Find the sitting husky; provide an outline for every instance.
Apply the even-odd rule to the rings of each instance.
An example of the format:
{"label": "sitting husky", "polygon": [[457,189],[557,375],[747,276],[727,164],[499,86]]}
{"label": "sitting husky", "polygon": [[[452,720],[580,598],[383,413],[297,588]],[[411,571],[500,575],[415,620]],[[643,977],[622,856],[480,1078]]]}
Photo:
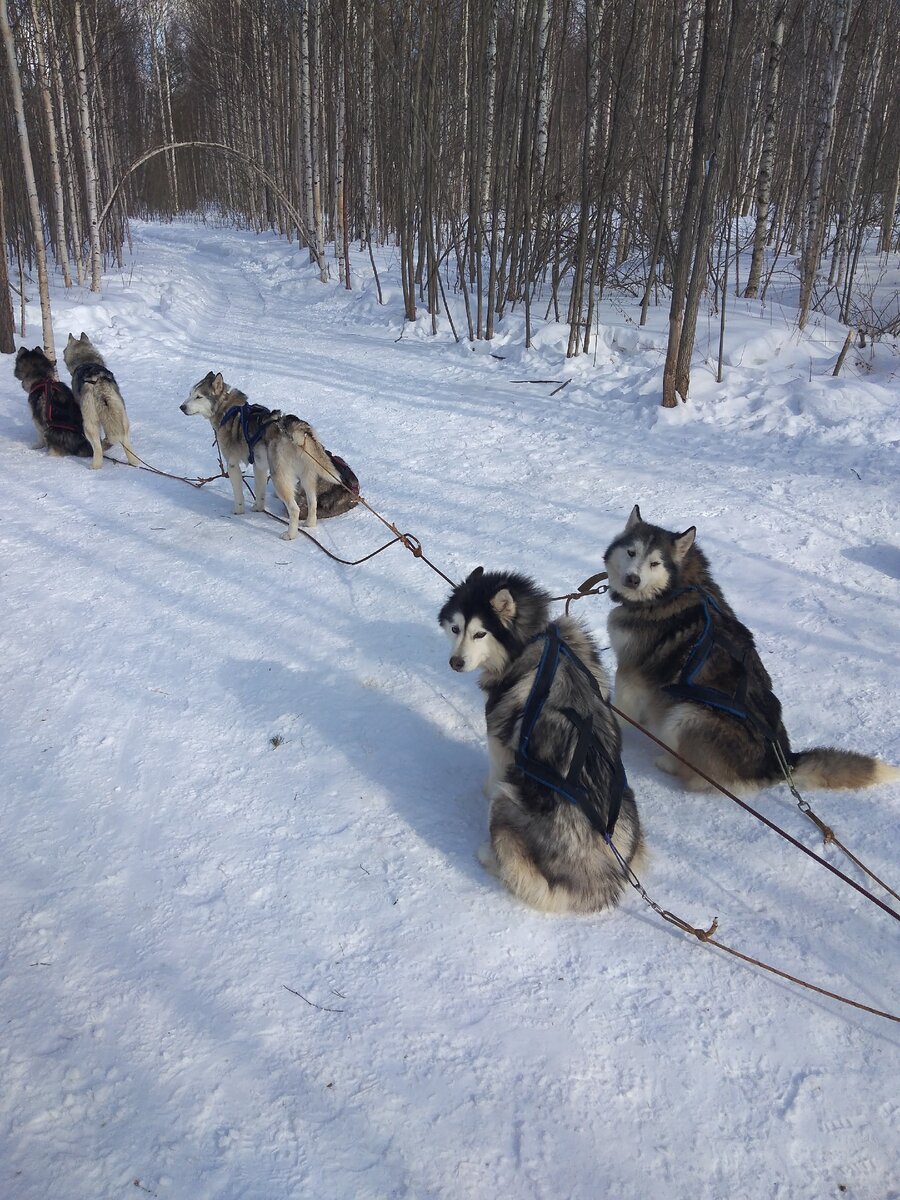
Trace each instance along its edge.
{"label": "sitting husky", "polygon": [[16,355],[14,373],[27,393],[37,437],[34,449],[47,448],[50,456],[74,455],[89,458],[93,450],[85,437],[81,411],[70,388],[55,379],[53,364],[39,346],[31,350],[21,347]]}
{"label": "sitting husky", "polygon": [[[621,535],[612,542],[605,555],[611,599],[617,604],[609,616],[609,634],[617,659],[615,704],[629,717],[644,724],[667,745],[719,783],[747,791],[784,779],[774,743],[780,748],[798,786],[854,789],[897,777],[900,772],[875,758],[825,747],[793,753],[783,722],[780,704],[754,644],[753,634],[739,621],[710,574],[707,559],[695,543],[695,526],[677,534],[644,522],[636,504]],[[692,790],[705,790],[710,785],[672,756],[665,753],[656,763]]]}
{"label": "sitting husky", "polygon": [[486,789],[490,805],[490,843],[479,852],[479,858],[523,903],[551,912],[593,912],[616,905],[627,879],[621,860],[632,865],[639,859],[643,843],[635,801],[621,767],[619,731],[608,705],[608,681],[592,640],[576,620],[567,616],[549,622],[549,596],[523,575],[478,569],[453,590],[438,617],[453,646],[449,664],[455,671],[481,670],[480,685],[486,694],[486,718],[490,769]]}
{"label": "sitting husky", "polygon": [[72,376],[72,390],[82,412],[85,435],[93,450],[91,469],[101,469],[104,450],[116,442],[121,444],[129,463],[133,466],[140,465],[130,442],[130,428],[124,402],[114,377],[86,334],[82,332],[77,340],[70,333],[62,356]]}
{"label": "sitting husky", "polygon": [[289,518],[289,527],[282,536],[284,540],[293,540],[298,536],[301,511],[297,497],[302,489],[306,502],[305,528],[316,528],[318,512],[318,495],[320,487],[341,484],[341,474],[336,464],[319,440],[313,428],[305,421],[291,415],[279,415],[278,419],[266,427],[264,436],[273,486],[277,494],[284,504]]}

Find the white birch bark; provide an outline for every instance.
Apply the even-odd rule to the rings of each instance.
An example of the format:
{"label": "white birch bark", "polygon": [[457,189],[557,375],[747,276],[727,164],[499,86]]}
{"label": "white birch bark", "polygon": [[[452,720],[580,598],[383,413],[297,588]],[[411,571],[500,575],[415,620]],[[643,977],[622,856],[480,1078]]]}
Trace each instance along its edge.
{"label": "white birch bark", "polygon": [[756,208],[756,221],[750,270],[744,294],[746,298],[754,298],[758,295],[769,215],[772,176],[774,163],[777,108],[785,18],[785,3],[779,3],[773,21],[767,66],[766,91],[766,110],[764,124],[763,142],[757,183]]}
{"label": "white birch bark", "polygon": [[[4,46],[18,134],[29,211],[32,223],[41,307],[44,350],[48,358],[55,363],[56,358],[50,304],[46,254],[42,220],[27,125],[25,118],[22,88],[11,27],[8,20],[7,0],[0,0],[0,33]],[[0,248],[0,253],[5,254],[5,245]]]}
{"label": "white birch bark", "polygon": [[[301,134],[303,169],[301,210],[305,217],[308,231],[314,230],[312,135],[311,119],[312,109],[310,79],[309,10],[309,0],[302,4],[300,15],[300,86],[301,108]],[[309,246],[310,262],[315,261],[315,241],[311,241]]]}
{"label": "white birch bark", "polygon": [[101,281],[101,254],[97,213],[97,172],[93,133],[89,104],[87,74],[83,33],[81,0],[73,0],[74,10],[74,46],[76,59],[78,100],[85,175],[85,199],[88,217],[91,271],[91,292],[99,292]]}
{"label": "white birch bark", "polygon": [[824,234],[824,194],[825,172],[833,144],[837,100],[846,59],[847,35],[853,0],[832,0],[832,18],[829,28],[829,44],[815,127],[807,211],[805,248],[801,263],[801,281],[798,326],[802,330],[808,320]]}
{"label": "white birch bark", "polygon": [[535,135],[536,167],[538,180],[543,180],[548,146],[550,101],[550,75],[547,51],[551,26],[552,11],[548,0],[539,0],[537,16],[538,58],[537,107]]}
{"label": "white birch bark", "polygon": [[497,64],[497,44],[498,0],[488,0],[488,25],[485,56],[485,79],[483,137],[481,156],[482,162],[482,172],[480,206],[480,213],[482,217],[488,208],[492,181],[492,166],[495,114],[495,103]]}
{"label": "white birch bark", "polygon": [[65,228],[64,200],[59,158],[59,143],[40,19],[38,0],[31,0],[31,10],[34,29],[34,47],[37,60],[39,87],[47,128],[47,153],[54,201],[53,206],[55,257],[63,275],[64,286],[69,289],[72,285]]}

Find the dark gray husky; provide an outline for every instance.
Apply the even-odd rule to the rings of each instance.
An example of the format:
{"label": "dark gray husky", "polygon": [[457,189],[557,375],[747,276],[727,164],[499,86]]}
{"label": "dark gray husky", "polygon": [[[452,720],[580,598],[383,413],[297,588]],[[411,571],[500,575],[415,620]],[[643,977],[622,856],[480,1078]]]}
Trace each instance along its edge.
{"label": "dark gray husky", "polygon": [[71,455],[85,457],[92,456],[92,449],[85,435],[81,410],[70,388],[55,378],[54,366],[39,346],[31,350],[21,347],[16,355],[14,372],[27,394],[37,438],[34,449],[46,447],[51,456]]}
{"label": "dark gray husky", "polygon": [[[609,633],[617,659],[615,704],[622,712],[645,725],[667,745],[718,782],[747,791],[783,779],[775,744],[780,748],[799,786],[856,789],[900,776],[899,770],[866,755],[829,748],[792,752],[780,706],[749,629],[740,622],[710,574],[707,558],[695,543],[695,526],[677,534],[645,522],[636,504],[621,535],[612,542],[604,556],[609,578],[610,597],[617,605],[609,615]],[[708,784],[667,752],[656,763],[693,790],[706,790]]]}
{"label": "dark gray husky", "polygon": [[512,572],[485,572],[480,567],[453,590],[438,617],[452,643],[450,666],[457,671],[481,670],[480,684],[486,695],[489,773],[485,791],[490,802],[490,843],[479,852],[479,858],[521,901],[547,912],[591,912],[615,906],[627,881],[623,863],[636,864],[643,846],[636,804],[621,767],[619,730],[608,706],[609,683],[591,638],[575,619],[565,616],[549,621],[549,596],[526,577]]}

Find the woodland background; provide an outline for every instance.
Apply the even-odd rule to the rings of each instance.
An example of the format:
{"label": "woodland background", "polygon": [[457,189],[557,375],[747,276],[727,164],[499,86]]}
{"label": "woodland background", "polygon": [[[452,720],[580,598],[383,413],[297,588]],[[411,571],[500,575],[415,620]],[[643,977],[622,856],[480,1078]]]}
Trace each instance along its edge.
{"label": "woodland background", "polygon": [[[697,316],[703,297],[717,310],[726,288],[764,304],[771,270],[788,262],[795,273],[799,328],[817,307],[833,313],[864,338],[898,333],[896,309],[881,289],[857,285],[859,256],[896,247],[900,141],[900,7],[892,0],[423,0],[0,0],[0,25],[5,45],[0,92],[0,140],[5,168],[0,179],[0,347],[12,351],[14,314],[35,277],[46,298],[46,248],[63,280],[99,288],[103,263],[125,264],[129,216],[163,219],[186,213],[301,239],[322,274],[350,281],[349,245],[393,242],[398,247],[406,319],[426,308],[436,327],[451,292],[464,301],[465,323],[456,336],[489,340],[507,309],[524,310],[526,347],[535,322],[549,316],[569,323],[568,355],[590,351],[596,301],[615,292],[634,305],[666,304],[671,312],[661,400],[667,407],[687,398]],[[46,352],[56,356],[47,299],[43,330]],[[205,143],[153,153],[127,174],[150,150],[179,143]]]}

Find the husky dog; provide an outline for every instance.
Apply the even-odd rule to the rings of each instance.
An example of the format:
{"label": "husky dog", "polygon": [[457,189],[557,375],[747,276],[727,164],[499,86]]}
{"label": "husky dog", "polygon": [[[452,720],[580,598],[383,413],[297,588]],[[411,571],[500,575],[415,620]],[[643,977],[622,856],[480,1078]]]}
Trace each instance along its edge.
{"label": "husky dog", "polygon": [[309,424],[295,416],[278,414],[278,419],[265,427],[264,439],[273,486],[288,512],[289,526],[282,536],[284,540],[293,540],[298,536],[300,515],[297,493],[302,489],[306,499],[307,511],[304,523],[307,528],[314,528],[317,522],[318,492],[320,485],[340,484],[341,473]]}
{"label": "husky dog", "polygon": [[254,511],[264,512],[269,469],[268,455],[264,435],[267,426],[282,415],[259,405],[249,405],[246,394],[228,385],[221,374],[210,371],[194,385],[179,409],[186,415],[202,415],[210,421],[233,489],[234,514],[239,515],[245,512],[241,462],[252,464],[254,473]]}
{"label": "husky dog", "polygon": [[[317,487],[317,519],[324,519],[343,514],[359,504],[360,485],[357,477],[343,458],[326,451],[333,465],[335,475],[341,482],[335,482],[320,477]],[[305,491],[302,484],[298,483],[295,489],[295,497],[298,508],[298,521],[307,520],[308,510]]]}
{"label": "husky dog", "polygon": [[22,346],[17,353],[13,372],[27,393],[37,437],[34,449],[46,447],[51,456],[74,455],[88,458],[92,455],[92,449],[85,437],[81,411],[70,388],[55,379],[53,365],[40,347],[35,347],[32,351]]}
{"label": "husky dog", "polygon": [[621,767],[619,730],[608,706],[609,683],[591,638],[575,619],[564,616],[550,623],[549,596],[530,579],[512,572],[485,572],[480,567],[455,588],[439,613],[439,622],[451,640],[450,666],[456,671],[481,670],[480,686],[485,691],[489,765],[486,793],[490,802],[490,841],[479,853],[479,860],[523,902],[547,912],[591,912],[615,906],[627,881],[623,867],[606,842],[607,835],[626,864],[638,863],[643,845],[636,804]]}
{"label": "husky dog", "polygon": [[[722,784],[748,791],[784,779],[775,744],[780,748],[798,786],[856,789],[900,776],[900,770],[862,754],[825,747],[793,753],[783,722],[781,708],[756,648],[752,633],[739,621],[710,574],[707,558],[695,543],[695,526],[677,534],[644,522],[636,504],[621,535],[612,542],[604,555],[614,607],[607,623],[617,662],[615,704],[624,714],[641,723],[684,758]],[[707,790],[707,783],[674,757],[665,753],[656,763],[692,790]]]}
{"label": "husky dog", "polygon": [[140,465],[130,442],[130,428],[124,402],[114,377],[86,334],[82,332],[77,340],[70,333],[63,354],[65,362],[72,376],[72,389],[82,412],[85,435],[93,450],[91,469],[101,469],[103,450],[116,443],[121,444],[129,463],[133,466]]}

